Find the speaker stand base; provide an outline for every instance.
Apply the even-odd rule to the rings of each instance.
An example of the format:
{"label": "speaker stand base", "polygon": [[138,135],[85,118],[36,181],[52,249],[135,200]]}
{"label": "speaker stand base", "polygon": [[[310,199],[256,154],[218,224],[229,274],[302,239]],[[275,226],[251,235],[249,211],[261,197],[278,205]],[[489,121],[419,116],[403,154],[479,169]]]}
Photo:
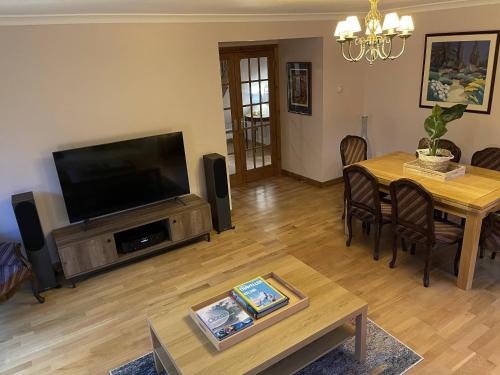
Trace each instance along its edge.
{"label": "speaker stand base", "polygon": [[[234,224],[233,226],[232,226],[229,228],[225,230],[224,231],[230,230],[234,230],[235,228]],[[217,234],[221,234],[223,231],[217,231]]]}

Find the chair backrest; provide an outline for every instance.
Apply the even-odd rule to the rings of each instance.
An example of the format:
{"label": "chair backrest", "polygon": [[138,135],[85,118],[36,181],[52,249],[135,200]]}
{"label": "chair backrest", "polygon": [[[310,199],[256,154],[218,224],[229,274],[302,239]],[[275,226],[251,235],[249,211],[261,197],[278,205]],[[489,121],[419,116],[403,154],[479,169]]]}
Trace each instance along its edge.
{"label": "chair backrest", "polygon": [[[438,144],[438,148],[445,149],[451,152],[454,157],[452,161],[457,163],[460,162],[461,156],[462,153],[460,148],[453,142],[449,140],[445,139],[440,139]],[[429,146],[429,142],[430,142],[428,138],[423,138],[419,140],[418,149],[422,149],[430,147]]]}
{"label": "chair backrest", "polygon": [[434,228],[434,201],[432,195],[422,186],[413,180],[407,179],[400,179],[390,184],[390,193],[392,201],[392,224],[395,228],[397,232],[406,234],[415,238],[421,242],[434,243],[435,239]]}
{"label": "chair backrest", "polygon": [[348,135],[341,141],[340,146],[340,150],[342,161],[344,167],[360,161],[367,160],[367,144],[365,139],[358,136]]}
{"label": "chair backrest", "polygon": [[472,157],[471,165],[484,168],[500,171],[500,148],[491,147],[480,151],[475,152]]}
{"label": "chair backrest", "polygon": [[345,196],[348,206],[360,208],[371,213],[376,217],[381,216],[381,210],[378,183],[377,179],[369,170],[362,166],[358,165],[351,165],[344,168],[343,171],[345,186]]}
{"label": "chair backrest", "polygon": [[500,251],[500,213],[498,212],[489,214],[487,218],[484,221],[484,228],[482,233],[482,237],[483,246],[487,249],[493,251]]}

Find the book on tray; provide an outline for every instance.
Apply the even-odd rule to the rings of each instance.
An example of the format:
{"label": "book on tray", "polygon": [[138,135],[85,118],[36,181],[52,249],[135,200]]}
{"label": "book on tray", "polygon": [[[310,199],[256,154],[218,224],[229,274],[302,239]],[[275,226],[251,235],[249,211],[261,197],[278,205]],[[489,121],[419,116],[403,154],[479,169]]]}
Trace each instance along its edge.
{"label": "book on tray", "polygon": [[255,318],[260,318],[288,304],[289,298],[283,294],[261,277],[256,278],[237,286],[231,291],[231,295]]}
{"label": "book on tray", "polygon": [[201,320],[218,340],[222,340],[252,325],[253,324],[253,320],[245,310],[231,297],[227,297],[197,311],[196,313]]}

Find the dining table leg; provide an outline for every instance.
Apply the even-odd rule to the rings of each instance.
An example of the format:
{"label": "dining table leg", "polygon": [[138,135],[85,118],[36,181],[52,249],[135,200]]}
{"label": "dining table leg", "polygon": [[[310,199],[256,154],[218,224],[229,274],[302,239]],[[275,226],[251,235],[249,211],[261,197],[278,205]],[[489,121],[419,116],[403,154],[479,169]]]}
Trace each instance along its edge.
{"label": "dining table leg", "polygon": [[461,256],[459,274],[457,281],[458,287],[465,290],[470,290],[472,287],[478,251],[483,218],[484,216],[481,212],[475,211],[468,211],[466,219],[464,237]]}

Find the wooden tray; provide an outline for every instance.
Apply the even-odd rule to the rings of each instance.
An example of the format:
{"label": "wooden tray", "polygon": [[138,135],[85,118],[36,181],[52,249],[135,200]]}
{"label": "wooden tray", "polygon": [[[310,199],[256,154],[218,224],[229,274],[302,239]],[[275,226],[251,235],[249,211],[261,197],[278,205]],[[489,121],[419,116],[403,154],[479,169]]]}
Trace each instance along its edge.
{"label": "wooden tray", "polygon": [[252,325],[220,341],[215,338],[215,337],[197,315],[195,312],[202,308],[226,297],[230,295],[230,290],[215,296],[209,299],[190,307],[189,312],[190,316],[217,350],[221,351],[233,346],[242,341],[252,336],[266,328],[309,306],[309,298],[274,273],[262,275],[265,280],[289,298],[289,303],[285,306],[259,319],[255,319]]}
{"label": "wooden tray", "polygon": [[404,174],[408,173],[415,174],[422,176],[427,177],[441,181],[446,181],[454,179],[461,176],[465,175],[466,171],[466,166],[451,162],[449,164],[448,171],[444,172],[437,171],[426,168],[422,166],[418,159],[410,162],[404,163]]}

